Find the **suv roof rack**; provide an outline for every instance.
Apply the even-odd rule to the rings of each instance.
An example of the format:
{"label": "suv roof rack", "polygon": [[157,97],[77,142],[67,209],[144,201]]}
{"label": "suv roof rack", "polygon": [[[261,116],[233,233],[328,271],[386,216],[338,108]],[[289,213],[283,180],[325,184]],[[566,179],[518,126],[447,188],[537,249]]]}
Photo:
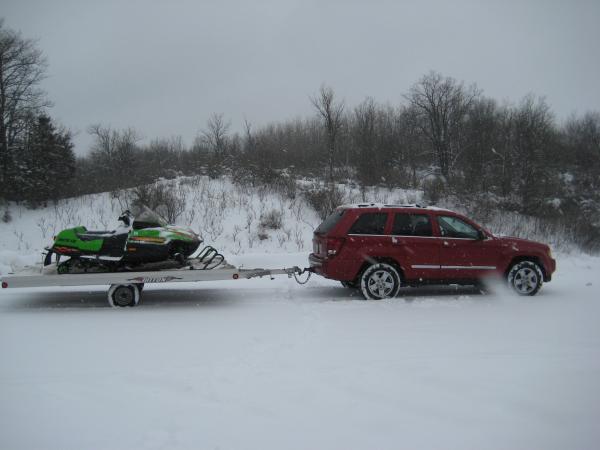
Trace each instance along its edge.
{"label": "suv roof rack", "polygon": [[424,209],[429,208],[428,206],[419,204],[387,204],[371,202],[372,203],[367,203],[345,204],[341,205],[337,208],[345,208],[343,209],[352,208],[419,208]]}
{"label": "suv roof rack", "polygon": [[424,207],[419,204],[391,204],[371,203],[361,203],[354,205],[349,205],[351,206],[360,207],[358,208],[377,207],[409,207],[422,208]]}

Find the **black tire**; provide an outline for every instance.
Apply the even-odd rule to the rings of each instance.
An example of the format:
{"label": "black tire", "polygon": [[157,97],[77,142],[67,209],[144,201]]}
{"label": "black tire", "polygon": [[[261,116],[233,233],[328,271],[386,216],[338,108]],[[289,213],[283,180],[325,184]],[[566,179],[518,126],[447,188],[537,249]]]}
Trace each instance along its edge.
{"label": "black tire", "polygon": [[543,273],[541,267],[535,261],[525,260],[514,264],[508,272],[507,280],[510,288],[519,295],[524,296],[533,296],[539,291],[543,283]]}
{"label": "black tire", "polygon": [[74,258],[70,258],[60,263],[58,263],[57,268],[57,272],[59,275],[72,273],[77,263],[77,262]]}
{"label": "black tire", "polygon": [[353,289],[359,288],[358,287],[358,283],[355,281],[341,281],[342,286],[346,288]]}
{"label": "black tire", "polygon": [[385,263],[377,263],[370,266],[364,270],[360,277],[360,289],[365,299],[379,300],[385,298],[392,298],[396,296],[401,286],[401,278],[397,269],[392,265]]}
{"label": "black tire", "polygon": [[71,260],[68,260],[64,262],[59,264],[57,267],[57,273],[60,275],[69,273],[71,269],[71,264],[68,262]]}
{"label": "black tire", "polygon": [[108,292],[108,300],[110,305],[114,307],[131,307],[135,306],[139,303],[140,293],[140,287],[136,284],[127,284],[125,285],[111,285],[111,286]]}

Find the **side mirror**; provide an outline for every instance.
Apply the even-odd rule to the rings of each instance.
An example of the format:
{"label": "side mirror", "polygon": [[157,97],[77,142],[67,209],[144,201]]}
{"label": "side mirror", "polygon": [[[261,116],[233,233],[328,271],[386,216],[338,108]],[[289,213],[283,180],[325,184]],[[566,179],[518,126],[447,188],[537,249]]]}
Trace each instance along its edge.
{"label": "side mirror", "polygon": [[487,237],[485,233],[481,230],[478,230],[478,239],[476,240],[485,240]]}

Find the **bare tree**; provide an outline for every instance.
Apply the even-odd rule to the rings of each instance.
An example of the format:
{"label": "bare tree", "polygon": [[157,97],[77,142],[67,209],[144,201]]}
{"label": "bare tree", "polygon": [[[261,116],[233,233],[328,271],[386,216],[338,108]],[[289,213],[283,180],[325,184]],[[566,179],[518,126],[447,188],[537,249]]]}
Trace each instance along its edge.
{"label": "bare tree", "polygon": [[[476,190],[480,192],[488,192],[495,181],[495,174],[491,167],[493,162],[502,162],[502,149],[500,145],[502,137],[501,119],[503,112],[499,109],[494,99],[482,97],[473,102],[466,125],[464,142],[462,146],[464,150],[461,157],[461,167],[468,182],[468,190],[472,192]],[[506,168],[495,172],[503,177]]]}
{"label": "bare tree", "polygon": [[108,126],[96,124],[89,127],[88,131],[94,138],[91,155],[92,159],[96,162],[97,170],[105,172],[106,180],[114,180],[107,185],[112,188],[136,181],[137,172],[135,164],[135,158],[138,151],[138,142],[142,139],[134,128],[130,128],[119,130],[115,130]]}
{"label": "bare tree", "polygon": [[410,180],[410,186],[414,188],[418,188],[419,182],[417,175],[418,164],[423,163],[424,150],[424,137],[420,128],[420,123],[419,114],[413,106],[405,106],[401,107],[397,115],[397,124],[399,144],[399,152],[394,157],[395,162],[408,167],[408,173]]}
{"label": "bare tree", "polygon": [[344,101],[336,101],[334,92],[332,88],[322,85],[317,95],[310,98],[311,102],[318,112],[323,121],[327,137],[328,151],[328,165],[329,169],[328,178],[330,183],[333,184],[334,178],[334,168],[336,149],[336,145],[339,133],[342,127],[344,105]]}
{"label": "bare tree", "polygon": [[11,150],[14,145],[19,134],[26,128],[27,122],[30,118],[39,115],[45,107],[50,105],[46,99],[45,94],[39,87],[40,82],[44,79],[47,63],[41,52],[36,46],[36,41],[23,38],[19,33],[4,27],[4,21],[0,18],[0,161],[1,165],[0,176],[0,186],[4,186],[7,181],[8,170],[11,159]]}
{"label": "bare tree", "polygon": [[450,174],[453,166],[460,153],[460,141],[463,122],[474,100],[479,96],[480,92],[475,85],[467,87],[450,77],[443,78],[441,74],[435,72],[431,72],[420,79],[410,90],[406,97],[414,108],[418,111],[421,117],[421,129],[430,142],[442,175],[447,178]]}
{"label": "bare tree", "polygon": [[361,186],[371,185],[380,180],[376,171],[376,158],[377,134],[376,125],[377,115],[376,104],[372,98],[368,98],[355,108],[352,120],[352,136],[357,149],[357,173],[360,180]]}
{"label": "bare tree", "polygon": [[229,121],[225,122],[223,113],[215,113],[208,119],[206,129],[202,131],[201,142],[211,150],[217,159],[222,159],[226,153],[228,145],[229,139],[228,133],[231,125]]}
{"label": "bare tree", "polygon": [[543,98],[537,98],[532,95],[527,95],[521,102],[514,114],[512,122],[512,152],[513,170],[517,175],[517,191],[521,198],[521,204],[525,211],[534,211],[538,209],[545,194],[545,189],[551,178],[549,163],[556,138],[554,119],[549,107]]}
{"label": "bare tree", "polygon": [[595,191],[600,184],[600,112],[587,112],[581,117],[571,116],[567,122],[565,128],[565,139],[569,148],[571,158],[578,173],[579,183],[582,182],[586,189]]}
{"label": "bare tree", "polygon": [[245,143],[245,150],[248,152],[254,152],[256,148],[256,138],[253,134],[252,129],[252,124],[245,117],[244,121]]}

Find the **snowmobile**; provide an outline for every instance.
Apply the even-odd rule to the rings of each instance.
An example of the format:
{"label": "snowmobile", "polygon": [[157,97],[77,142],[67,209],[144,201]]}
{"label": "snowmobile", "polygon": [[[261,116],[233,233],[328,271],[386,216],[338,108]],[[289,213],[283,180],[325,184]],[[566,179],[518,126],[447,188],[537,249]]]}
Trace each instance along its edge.
{"label": "snowmobile", "polygon": [[[55,238],[53,245],[47,248],[44,262],[45,266],[52,264],[52,255],[56,254],[57,270],[59,274],[95,271],[106,271],[139,270],[139,267],[154,263],[170,263],[180,267],[186,264],[186,260],[197,250],[202,240],[195,232],[170,225],[158,214],[146,207],[142,207],[135,216],[128,210],[122,213],[118,219],[121,224],[113,231],[90,231],[84,225],[63,230]],[[61,256],[70,257],[61,263]]]}

